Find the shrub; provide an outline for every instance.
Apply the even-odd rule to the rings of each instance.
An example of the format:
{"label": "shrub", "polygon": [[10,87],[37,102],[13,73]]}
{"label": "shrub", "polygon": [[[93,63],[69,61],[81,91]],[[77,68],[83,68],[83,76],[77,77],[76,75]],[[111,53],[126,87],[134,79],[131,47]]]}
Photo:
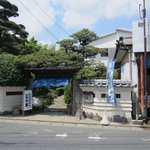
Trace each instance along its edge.
{"label": "shrub", "polygon": [[64,87],[59,87],[61,88],[56,88],[56,89],[55,93],[59,96],[63,95],[64,93]]}
{"label": "shrub", "polygon": [[27,80],[27,79],[23,73],[23,71],[18,66],[16,62],[16,56],[14,56],[10,54],[0,54],[0,85],[3,86],[14,86],[25,85],[25,84]]}
{"label": "shrub", "polygon": [[57,96],[54,91],[54,90],[49,87],[39,87],[41,88],[36,88],[34,89],[34,93],[35,97],[43,97],[43,99],[42,103],[44,108],[46,108],[53,103],[55,97],[56,99]]}
{"label": "shrub", "polygon": [[67,86],[65,86],[64,89],[64,100],[66,104],[70,104],[71,100],[71,86],[69,85]]}

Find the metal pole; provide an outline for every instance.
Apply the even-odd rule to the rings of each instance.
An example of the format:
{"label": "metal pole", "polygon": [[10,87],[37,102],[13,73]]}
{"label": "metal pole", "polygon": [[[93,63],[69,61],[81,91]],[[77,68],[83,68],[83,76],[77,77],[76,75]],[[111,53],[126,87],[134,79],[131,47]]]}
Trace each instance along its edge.
{"label": "metal pole", "polygon": [[144,89],[145,93],[144,91],[145,96],[144,101],[145,99],[145,118],[147,121],[147,46],[146,31],[146,11],[145,4],[145,0],[143,0],[143,18],[144,32],[144,87],[145,91]]}

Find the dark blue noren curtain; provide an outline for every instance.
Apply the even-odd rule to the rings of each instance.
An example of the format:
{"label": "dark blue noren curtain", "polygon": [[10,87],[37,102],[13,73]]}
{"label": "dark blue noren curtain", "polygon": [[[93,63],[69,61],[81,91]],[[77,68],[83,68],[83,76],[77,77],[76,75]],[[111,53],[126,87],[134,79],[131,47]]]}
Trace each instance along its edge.
{"label": "dark blue noren curtain", "polygon": [[57,87],[65,86],[69,84],[69,78],[62,77],[58,78],[54,77],[40,77],[42,78],[38,78],[33,81],[32,86],[33,87],[40,87],[44,86]]}

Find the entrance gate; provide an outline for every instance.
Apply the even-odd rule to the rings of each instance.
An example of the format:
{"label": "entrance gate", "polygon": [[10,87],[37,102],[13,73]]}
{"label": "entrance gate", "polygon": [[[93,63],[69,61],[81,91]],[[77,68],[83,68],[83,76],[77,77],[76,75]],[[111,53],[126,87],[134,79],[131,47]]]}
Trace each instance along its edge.
{"label": "entrance gate", "polygon": [[[27,89],[31,90],[32,88],[36,88],[46,86],[55,87],[59,87],[69,85],[67,84],[71,83],[71,96],[72,94],[70,108],[71,109],[71,113],[73,113],[77,110],[74,110],[75,106],[74,105],[75,103],[73,99],[73,81],[75,73],[80,69],[76,68],[66,68],[68,69],[61,68],[57,68],[53,69],[49,68],[26,68],[25,70],[28,75],[29,80],[28,82]],[[33,79],[32,79],[31,74],[35,76],[33,81]]]}

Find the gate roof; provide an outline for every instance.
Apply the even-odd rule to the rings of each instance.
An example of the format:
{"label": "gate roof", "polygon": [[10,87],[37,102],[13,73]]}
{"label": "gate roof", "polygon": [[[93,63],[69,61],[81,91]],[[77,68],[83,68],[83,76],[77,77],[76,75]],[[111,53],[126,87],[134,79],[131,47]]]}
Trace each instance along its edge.
{"label": "gate roof", "polygon": [[25,68],[25,71],[34,73],[36,76],[66,76],[73,77],[74,74],[80,70],[80,68]]}

